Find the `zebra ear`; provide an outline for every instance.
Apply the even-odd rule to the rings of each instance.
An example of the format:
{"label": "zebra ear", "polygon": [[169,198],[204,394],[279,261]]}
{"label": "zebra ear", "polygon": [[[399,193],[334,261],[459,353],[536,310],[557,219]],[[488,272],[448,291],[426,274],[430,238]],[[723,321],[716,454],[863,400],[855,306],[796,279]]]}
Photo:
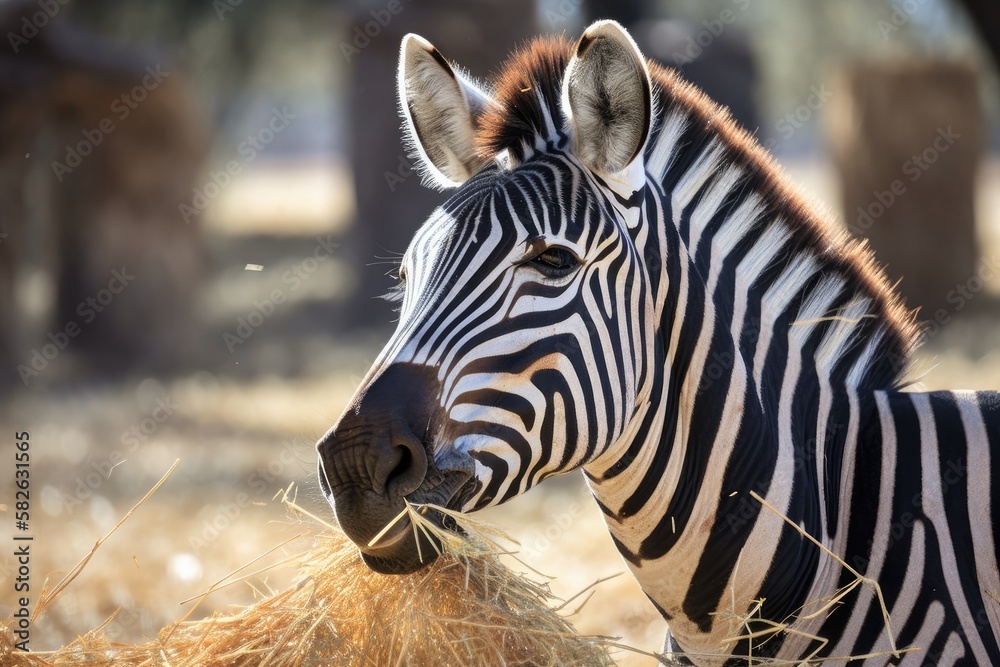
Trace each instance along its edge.
{"label": "zebra ear", "polygon": [[650,130],[652,111],[651,81],[645,60],[633,40],[619,24],[609,19],[591,24],[580,38],[563,80],[562,108],[573,137],[575,154],[591,169],[601,174],[615,174],[630,166],[643,149]]}
{"label": "zebra ear", "polygon": [[398,73],[398,95],[407,143],[414,152],[416,161],[422,165],[425,182],[440,188],[455,187],[467,180],[488,162],[477,154],[475,138],[477,119],[493,102],[491,98],[453,68],[434,46],[418,35],[408,33],[402,41]]}

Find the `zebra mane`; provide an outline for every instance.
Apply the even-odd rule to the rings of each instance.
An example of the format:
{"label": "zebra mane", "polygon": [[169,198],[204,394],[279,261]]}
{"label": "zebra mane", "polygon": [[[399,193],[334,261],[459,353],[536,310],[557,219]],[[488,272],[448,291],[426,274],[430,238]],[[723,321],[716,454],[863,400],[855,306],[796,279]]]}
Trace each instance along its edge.
{"label": "zebra mane", "polygon": [[[717,104],[673,70],[649,60],[648,65],[654,88],[654,134],[668,119],[683,118],[685,130],[681,150],[700,150],[714,142],[721,148],[720,167],[734,167],[751,176],[751,186],[761,198],[762,207],[785,221],[791,241],[787,246],[795,252],[810,251],[819,261],[823,272],[843,276],[858,296],[870,300],[867,317],[874,316],[881,326],[867,330],[882,337],[867,381],[899,386],[905,383],[912,354],[919,343],[920,332],[915,313],[907,308],[882,270],[865,240],[854,238],[827,212],[808,202],[759,142],[733,121],[727,109]],[[497,103],[478,119],[476,139],[481,156],[491,159],[506,150],[514,165],[551,145],[562,148],[567,137],[561,107],[561,86],[564,73],[574,51],[574,45],[563,37],[543,37],[534,40],[506,60],[493,82],[493,98]],[[646,154],[649,159],[653,138],[647,145]]]}
{"label": "zebra mane", "polygon": [[561,130],[563,123],[561,108],[561,82],[573,51],[573,45],[562,37],[545,37],[536,39],[510,57],[504,64],[495,82],[493,97],[497,105],[490,108],[478,121],[477,142],[481,155],[490,159],[506,150],[515,162],[521,162],[529,150],[540,141],[545,142],[552,138],[552,130]]}

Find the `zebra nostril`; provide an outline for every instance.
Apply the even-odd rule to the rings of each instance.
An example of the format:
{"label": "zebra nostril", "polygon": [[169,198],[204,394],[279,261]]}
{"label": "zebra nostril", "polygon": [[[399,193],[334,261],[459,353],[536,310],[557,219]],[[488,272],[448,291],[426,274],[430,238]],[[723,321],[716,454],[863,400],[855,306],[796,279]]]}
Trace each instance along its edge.
{"label": "zebra nostril", "polygon": [[372,489],[377,493],[385,496],[391,479],[399,474],[398,471],[403,459],[402,452],[399,448],[393,447],[385,447],[375,453],[374,469],[371,480]]}
{"label": "zebra nostril", "polygon": [[418,490],[425,479],[429,464],[424,442],[432,429],[437,408],[438,391],[436,372],[433,368],[401,362],[387,365],[371,382],[358,391],[358,395],[337,422],[318,444],[318,452],[325,462],[325,471],[335,496],[342,487],[373,493],[397,504],[399,499]]}
{"label": "zebra nostril", "polygon": [[410,473],[413,463],[413,457],[409,450],[405,448],[396,448],[400,453],[399,461],[393,469],[388,474],[385,484],[386,488],[393,486],[397,486],[400,481],[405,479]]}
{"label": "zebra nostril", "polygon": [[410,433],[396,433],[373,446],[376,453],[375,469],[371,482],[374,491],[380,494],[398,498],[413,492],[420,486],[426,476],[427,464],[427,457],[422,443]]}
{"label": "zebra nostril", "polygon": [[422,442],[408,433],[400,444],[396,444],[395,448],[399,455],[398,461],[389,474],[386,481],[386,490],[392,495],[398,497],[406,496],[420,487],[426,477],[427,469],[427,456]]}

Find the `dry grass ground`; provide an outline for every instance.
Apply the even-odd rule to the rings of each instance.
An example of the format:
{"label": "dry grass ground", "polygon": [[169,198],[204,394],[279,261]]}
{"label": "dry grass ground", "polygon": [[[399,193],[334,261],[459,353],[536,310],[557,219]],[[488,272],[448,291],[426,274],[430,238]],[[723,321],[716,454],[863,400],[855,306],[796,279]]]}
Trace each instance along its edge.
{"label": "dry grass ground", "polygon": [[[432,565],[408,576],[386,577],[372,572],[358,557],[357,550],[339,530],[324,530],[311,539],[308,551],[293,560],[300,571],[295,585],[234,611],[218,611],[208,619],[178,621],[163,628],[154,638],[137,644],[109,641],[103,624],[56,651],[14,652],[15,638],[0,627],[0,660],[9,667],[51,667],[55,665],[103,665],[118,667],[151,667],[165,665],[200,667],[286,667],[320,666],[355,667],[381,666],[490,667],[501,664],[517,667],[613,667],[604,637],[579,635],[565,618],[546,585],[516,574],[501,563],[487,541],[461,538],[425,522],[418,507],[411,515],[424,530],[437,532],[449,545]],[[38,603],[44,610],[82,569],[78,566]],[[254,575],[259,559],[230,577],[228,584]],[[301,510],[290,499],[289,509],[302,517]]]}

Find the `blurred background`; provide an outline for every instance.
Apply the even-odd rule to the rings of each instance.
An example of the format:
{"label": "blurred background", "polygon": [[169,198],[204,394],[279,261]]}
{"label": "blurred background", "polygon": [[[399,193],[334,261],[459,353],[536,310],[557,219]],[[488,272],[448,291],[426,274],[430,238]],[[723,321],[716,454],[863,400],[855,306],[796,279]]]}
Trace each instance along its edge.
{"label": "blurred background", "polygon": [[[12,431],[29,431],[32,450],[33,591],[76,564],[178,457],[182,463],[160,491],[115,534],[34,630],[34,648],[57,647],[120,612],[106,628],[114,640],[141,641],[191,609],[182,602],[301,530],[273,496],[296,481],[301,504],[325,519],[333,517],[314,484],[314,441],[333,423],[393,327],[393,309],[378,298],[415,229],[447,194],[424,189],[402,146],[395,97],[396,50],[404,33],[419,32],[477,77],[488,78],[509,50],[540,32],[576,36],[592,19],[615,18],[629,28],[646,55],[679,69],[721,103],[775,155],[805,192],[871,245],[927,328],[918,368],[927,387],[1000,388],[1000,85],[1000,8],[991,0],[301,0],[273,4],[238,0],[10,0],[0,4],[0,433],[1,470],[13,465]],[[522,542],[522,560],[544,573],[560,575],[551,587],[564,598],[623,568],[581,481],[575,475],[553,481],[487,516]],[[595,596],[574,618],[581,631],[614,635],[645,651],[659,648],[665,626],[626,575],[597,586]],[[288,583],[293,571],[279,567],[214,593],[193,613],[196,617]],[[13,608],[14,561],[5,547],[0,558],[0,618]],[[13,533],[11,474],[0,478],[1,536]],[[302,550],[292,542],[251,569]],[[651,664],[649,657],[621,652],[621,664]]]}

